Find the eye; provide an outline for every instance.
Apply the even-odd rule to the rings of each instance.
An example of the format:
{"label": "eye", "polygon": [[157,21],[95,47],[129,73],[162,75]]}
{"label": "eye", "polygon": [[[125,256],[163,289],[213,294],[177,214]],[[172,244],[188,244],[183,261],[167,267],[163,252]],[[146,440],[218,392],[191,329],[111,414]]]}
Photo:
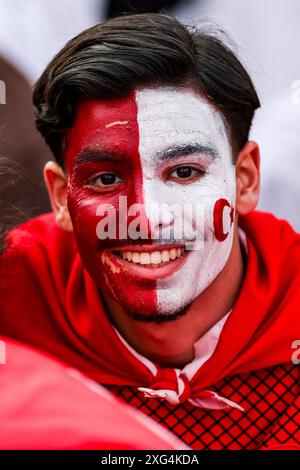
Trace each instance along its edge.
{"label": "eye", "polygon": [[123,181],[122,180],[119,176],[114,173],[102,173],[104,174],[99,174],[96,176],[88,180],[87,183],[88,186],[99,187],[105,188],[106,187],[110,187],[114,185],[118,184]]}
{"label": "eye", "polygon": [[169,178],[173,180],[183,180],[192,181],[199,178],[205,174],[205,171],[198,168],[198,169],[195,168],[191,166],[181,166],[176,168],[170,173],[169,174]]}

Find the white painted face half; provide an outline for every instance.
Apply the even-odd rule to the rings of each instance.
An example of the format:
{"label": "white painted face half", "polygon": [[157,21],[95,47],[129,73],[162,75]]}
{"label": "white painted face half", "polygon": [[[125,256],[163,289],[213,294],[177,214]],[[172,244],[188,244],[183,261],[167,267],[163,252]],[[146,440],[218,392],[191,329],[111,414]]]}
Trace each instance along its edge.
{"label": "white painted face half", "polygon": [[[234,228],[233,218],[236,192],[235,177],[235,168],[232,157],[232,150],[222,116],[202,98],[192,91],[186,89],[161,87],[163,88],[147,88],[136,91],[137,116],[139,132],[139,152],[142,166],[144,201],[147,214],[153,229],[158,229],[157,213],[152,208],[163,203],[170,208],[175,205],[188,208],[183,212],[184,239],[186,243],[193,235],[203,243],[198,243],[198,249],[190,250],[184,254],[185,260],[178,270],[163,278],[156,281],[158,312],[163,315],[173,314],[185,308],[213,282],[224,267],[229,257],[232,248]],[[176,213],[172,217],[172,209],[163,215],[160,226],[160,237],[165,243],[170,237],[170,228],[176,221]]]}

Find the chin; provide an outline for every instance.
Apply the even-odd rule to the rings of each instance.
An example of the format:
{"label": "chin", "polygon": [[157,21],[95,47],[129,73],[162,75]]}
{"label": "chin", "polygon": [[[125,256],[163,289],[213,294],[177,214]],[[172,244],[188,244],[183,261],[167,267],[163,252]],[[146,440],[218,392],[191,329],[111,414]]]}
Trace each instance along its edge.
{"label": "chin", "polygon": [[150,311],[144,312],[140,309],[135,309],[137,310],[132,309],[124,308],[124,312],[131,318],[138,322],[143,323],[166,323],[173,322],[181,318],[186,315],[188,311],[191,304],[185,306],[168,312]]}

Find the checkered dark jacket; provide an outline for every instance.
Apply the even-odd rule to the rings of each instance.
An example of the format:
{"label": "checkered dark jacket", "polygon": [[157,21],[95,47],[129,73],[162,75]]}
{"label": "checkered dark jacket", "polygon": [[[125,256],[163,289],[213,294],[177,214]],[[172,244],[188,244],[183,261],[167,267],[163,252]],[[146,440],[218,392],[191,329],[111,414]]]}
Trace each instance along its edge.
{"label": "checkered dark jacket", "polygon": [[142,392],[131,386],[107,386],[111,391],[131,405],[137,408],[174,433],[195,450],[206,449],[216,450],[221,449],[235,450],[242,449],[266,449],[279,448],[283,446],[295,447],[300,446],[300,405],[299,388],[300,368],[290,363],[270,368],[233,376],[223,379],[212,388],[221,395],[239,404],[244,408],[245,412],[230,408],[223,410],[209,410],[196,407],[188,402],[176,406],[157,398],[145,398]]}

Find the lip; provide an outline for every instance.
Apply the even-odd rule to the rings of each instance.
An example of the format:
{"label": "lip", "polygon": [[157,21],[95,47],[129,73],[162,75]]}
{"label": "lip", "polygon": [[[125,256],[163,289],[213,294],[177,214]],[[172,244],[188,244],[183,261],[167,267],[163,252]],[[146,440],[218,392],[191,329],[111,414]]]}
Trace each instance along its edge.
{"label": "lip", "polygon": [[184,244],[169,244],[159,245],[142,245],[136,246],[134,245],[123,247],[117,250],[107,250],[104,256],[109,258],[109,264],[113,264],[117,270],[121,269],[122,273],[126,274],[126,271],[131,277],[135,277],[139,279],[150,280],[157,280],[167,278],[179,270],[186,261],[189,254],[189,251],[184,252],[179,258],[155,265],[143,265],[131,262],[116,255],[114,252],[131,251],[141,252],[146,251],[150,253],[154,251],[165,249],[180,248],[184,247]]}
{"label": "lip", "polygon": [[146,252],[151,253],[155,251],[158,251],[169,250],[173,248],[184,248],[186,244],[182,243],[180,243],[174,244],[171,243],[167,244],[143,244],[133,245],[135,244],[123,246],[116,249],[114,250],[113,248],[112,252],[117,252],[115,251],[122,252],[126,251],[139,252]]}

